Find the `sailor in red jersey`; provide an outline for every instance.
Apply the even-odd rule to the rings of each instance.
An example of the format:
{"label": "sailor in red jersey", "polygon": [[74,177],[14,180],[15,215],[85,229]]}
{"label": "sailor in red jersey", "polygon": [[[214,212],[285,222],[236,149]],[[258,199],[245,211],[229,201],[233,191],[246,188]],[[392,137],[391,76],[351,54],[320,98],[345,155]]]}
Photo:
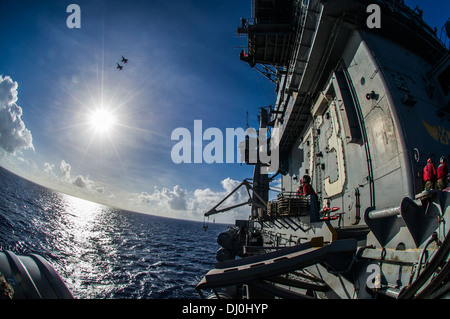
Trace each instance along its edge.
{"label": "sailor in red jersey", "polygon": [[425,184],[425,189],[426,191],[432,189],[434,189],[434,184],[436,180],[436,171],[433,162],[431,158],[429,158],[427,162],[427,164],[424,169],[423,176]]}
{"label": "sailor in red jersey", "polygon": [[311,181],[311,180],[310,176],[306,175],[304,175],[302,180],[303,182],[303,195],[315,195],[317,196],[313,188],[310,183]]}
{"label": "sailor in red jersey", "polygon": [[[310,183],[311,183],[311,179],[309,175],[304,175],[302,179],[303,185],[303,196],[305,196],[310,199],[310,204],[311,208],[310,213],[310,221],[313,222],[320,222],[318,197],[317,195]],[[309,195],[314,195],[312,196]]]}
{"label": "sailor in red jersey", "polygon": [[444,190],[446,187],[447,189],[447,182],[448,168],[446,164],[446,160],[445,156],[442,156],[440,160],[440,165],[438,166],[437,173],[437,179],[436,188],[439,190]]}

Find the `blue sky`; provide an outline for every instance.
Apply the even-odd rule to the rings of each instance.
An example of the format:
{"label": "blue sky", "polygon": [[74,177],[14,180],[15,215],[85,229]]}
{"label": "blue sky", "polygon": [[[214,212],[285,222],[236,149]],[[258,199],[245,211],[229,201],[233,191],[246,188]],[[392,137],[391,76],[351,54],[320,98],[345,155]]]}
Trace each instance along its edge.
{"label": "blue sky", "polygon": [[[239,60],[239,51],[247,41],[234,35],[241,18],[250,17],[252,3],[248,0],[219,0],[129,1],[97,0],[43,1],[1,0],[0,5],[0,30],[1,38],[0,81],[4,90],[12,88],[18,95],[14,102],[22,111],[21,120],[33,141],[19,145],[12,153],[0,145],[0,164],[30,179],[62,191],[112,204],[169,216],[201,219],[201,213],[210,208],[244,178],[251,177],[253,168],[238,164],[174,164],[171,158],[171,149],[177,142],[170,139],[172,131],[181,126],[193,131],[194,120],[203,120],[203,128],[216,127],[225,132],[225,128],[245,128],[247,110],[251,126],[256,127],[257,108],[275,103],[274,85]],[[447,19],[450,4],[439,1],[406,1],[413,9],[417,3],[425,10],[424,19],[440,30]],[[107,132],[99,133],[90,121],[90,114],[102,105],[114,114],[115,122]],[[81,29],[69,29],[66,24],[67,5],[77,3],[81,9]],[[129,59],[122,72],[115,68],[122,55]],[[240,192],[233,200],[246,200]]]}

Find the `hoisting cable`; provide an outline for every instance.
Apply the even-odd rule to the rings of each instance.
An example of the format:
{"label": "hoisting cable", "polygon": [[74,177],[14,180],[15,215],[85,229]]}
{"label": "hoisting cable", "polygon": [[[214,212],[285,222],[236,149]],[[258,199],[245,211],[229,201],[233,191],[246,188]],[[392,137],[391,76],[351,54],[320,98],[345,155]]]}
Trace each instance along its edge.
{"label": "hoisting cable", "polygon": [[205,232],[206,232],[209,226],[209,216],[205,217],[207,216],[203,216],[203,228]]}

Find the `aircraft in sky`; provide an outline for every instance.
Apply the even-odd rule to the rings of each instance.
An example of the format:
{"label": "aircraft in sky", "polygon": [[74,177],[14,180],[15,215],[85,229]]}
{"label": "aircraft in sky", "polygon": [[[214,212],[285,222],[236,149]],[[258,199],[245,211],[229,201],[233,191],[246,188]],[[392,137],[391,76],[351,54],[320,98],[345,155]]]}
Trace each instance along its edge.
{"label": "aircraft in sky", "polygon": [[122,56],[122,62],[124,63],[128,63],[128,59],[127,59]]}
{"label": "aircraft in sky", "polygon": [[117,69],[122,70],[123,68],[123,66],[118,63],[117,64]]}

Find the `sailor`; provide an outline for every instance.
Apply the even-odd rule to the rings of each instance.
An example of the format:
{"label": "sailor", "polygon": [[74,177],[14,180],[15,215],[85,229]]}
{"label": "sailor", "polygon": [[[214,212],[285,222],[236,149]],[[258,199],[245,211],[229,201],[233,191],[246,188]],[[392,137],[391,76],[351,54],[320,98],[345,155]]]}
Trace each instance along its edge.
{"label": "sailor", "polygon": [[311,208],[310,213],[310,221],[313,222],[318,222],[320,221],[319,210],[318,197],[316,193],[310,183],[311,183],[311,179],[309,175],[304,175],[302,179],[303,185],[303,195],[308,197],[309,199],[310,197],[310,204]]}
{"label": "sailor", "polygon": [[436,189],[441,190],[445,190],[443,189],[447,188],[447,182],[448,168],[446,164],[446,160],[445,156],[442,156],[440,160],[440,164],[438,167],[437,172],[437,176]]}
{"label": "sailor", "polygon": [[310,183],[311,181],[311,179],[309,175],[304,175],[302,179],[303,185],[303,195],[313,195],[317,196],[317,195]]}
{"label": "sailor", "polygon": [[245,62],[249,63],[249,65],[253,68],[256,64],[252,59],[250,55],[248,54],[243,50],[241,50],[240,55],[240,60]]}
{"label": "sailor", "polygon": [[248,21],[245,19],[241,18],[241,28],[243,29],[247,29],[248,27]]}
{"label": "sailor", "polygon": [[432,189],[434,189],[434,184],[436,180],[436,171],[433,162],[431,158],[429,158],[427,162],[427,164],[424,169],[423,176],[425,184],[425,191]]}
{"label": "sailor", "polygon": [[241,50],[240,55],[240,60],[247,62],[248,62],[248,57],[247,53],[243,50]]}

